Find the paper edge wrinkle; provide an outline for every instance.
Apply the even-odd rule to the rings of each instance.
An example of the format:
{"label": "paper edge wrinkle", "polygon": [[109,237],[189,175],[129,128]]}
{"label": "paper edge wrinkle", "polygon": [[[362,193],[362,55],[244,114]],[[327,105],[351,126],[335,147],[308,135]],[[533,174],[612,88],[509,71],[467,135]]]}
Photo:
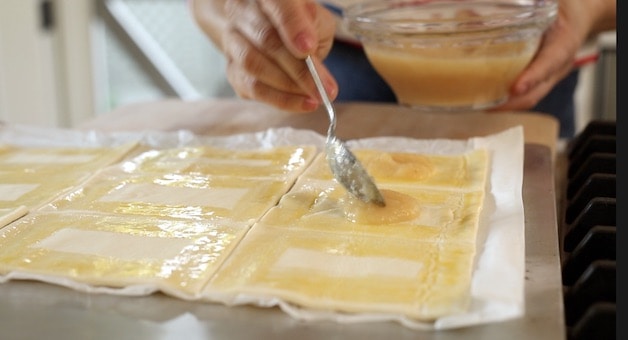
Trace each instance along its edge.
{"label": "paper edge wrinkle", "polygon": [[17,271],[12,271],[5,275],[0,275],[0,284],[6,282],[13,280],[33,280],[53,284],[64,287],[73,289],[80,292],[89,293],[101,293],[124,296],[146,296],[160,291],[160,288],[155,285],[149,284],[133,284],[122,287],[117,287],[95,286],[90,284],[79,282],[70,278]]}

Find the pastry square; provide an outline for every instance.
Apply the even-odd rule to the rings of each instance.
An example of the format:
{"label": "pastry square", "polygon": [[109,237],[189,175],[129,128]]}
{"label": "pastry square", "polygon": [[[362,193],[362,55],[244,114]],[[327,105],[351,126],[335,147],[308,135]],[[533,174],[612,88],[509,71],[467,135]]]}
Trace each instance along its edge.
{"label": "pastry square", "polygon": [[94,286],[121,288],[131,285],[150,285],[176,296],[195,297],[248,229],[240,224],[228,224],[217,222],[182,220],[162,217],[101,215],[95,214],[33,213],[0,230],[0,274],[20,272],[65,282],[69,279]]}
{"label": "pastry square", "polygon": [[70,176],[80,173],[90,173],[103,167],[114,163],[120,160],[137,146],[137,143],[128,143],[114,147],[32,147],[5,145],[0,148],[0,166],[3,171],[20,173],[29,172],[38,172],[42,174],[58,174],[61,172],[66,172]]}
{"label": "pastry square", "polygon": [[[461,155],[436,155],[399,152],[385,152],[377,150],[361,149],[355,149],[354,154],[374,179],[378,185],[393,184],[410,186],[433,187],[437,189],[474,190],[483,190],[487,175],[486,171],[488,156],[488,151],[484,149],[477,149]],[[309,167],[304,176],[324,180],[332,180],[332,175],[328,165],[323,155],[319,155],[318,159]]]}
{"label": "pastry square", "polygon": [[198,174],[182,174],[172,173],[168,174],[136,172],[126,173],[116,166],[105,169],[74,190],[47,205],[43,210],[72,211],[88,211],[114,215],[119,214],[146,215],[204,220],[212,220],[227,219],[241,222],[249,226],[258,219],[279,200],[293,183],[282,180],[220,176],[210,176]]}
{"label": "pastry square", "polygon": [[451,240],[475,243],[479,217],[484,196],[483,191],[468,192],[464,191],[436,190],[429,188],[417,188],[406,186],[383,184],[378,187],[387,199],[387,207],[368,205],[350,196],[339,184],[310,178],[299,180],[287,194],[282,197],[281,201],[263,217],[261,224],[284,228],[335,233],[359,233],[388,238],[398,237],[415,239],[421,241],[438,241]]}
{"label": "pastry square", "polygon": [[145,172],[191,173],[216,176],[255,177],[267,177],[280,178],[300,173],[311,161],[316,153],[316,148],[312,146],[281,146],[265,149],[248,150],[219,148],[208,146],[198,146],[155,150],[150,150],[139,155],[132,160],[135,165],[136,171]]}
{"label": "pastry square", "polygon": [[87,178],[89,174],[75,174],[74,177],[63,172],[58,174],[40,173],[40,171],[26,172],[10,171],[12,172],[0,172],[0,207],[5,209],[16,208],[21,205],[29,207],[29,209],[35,209],[73,188],[74,186]]}
{"label": "pastry square", "polygon": [[32,210],[38,208],[71,189],[86,179],[102,167],[116,162],[133,149],[135,143],[113,148],[39,148],[8,146],[0,147],[0,209],[13,209],[23,205]]}
{"label": "pastry square", "polygon": [[247,227],[256,221],[279,200],[314,157],[316,150],[313,146],[293,146],[256,150],[232,150],[203,146],[148,150],[129,160],[103,170],[80,187],[48,205],[47,209],[62,210],[92,211],[111,214],[130,214],[213,220],[224,219],[243,222]]}
{"label": "pastry square", "polygon": [[334,233],[254,226],[211,280],[203,294],[209,298],[230,304],[242,297],[255,298],[263,301],[276,298],[310,309],[351,313],[390,313],[430,321],[441,316],[464,311],[468,305],[473,261],[475,246],[469,243],[447,242],[423,242],[413,239],[379,237],[361,233]]}

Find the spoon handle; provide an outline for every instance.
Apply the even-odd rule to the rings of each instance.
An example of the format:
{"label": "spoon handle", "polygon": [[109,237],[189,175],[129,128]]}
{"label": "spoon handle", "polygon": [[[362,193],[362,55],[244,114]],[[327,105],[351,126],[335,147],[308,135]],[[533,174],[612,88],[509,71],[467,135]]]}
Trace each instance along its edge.
{"label": "spoon handle", "polygon": [[312,76],[322,100],[326,108],[330,120],[330,124],[328,134],[336,134],[334,133],[336,126],[336,117],[334,109],[328,96],[327,95],[319,75],[316,69],[313,61],[310,55],[308,55],[305,60],[308,68]]}
{"label": "spoon handle", "polygon": [[385,206],[384,198],[370,176],[357,159],[340,139],[335,136],[336,118],[335,112],[322,84],[320,77],[316,69],[311,56],[307,55],[306,63],[329,115],[330,123],[327,134],[326,147],[326,156],[332,173],[339,183],[345,187],[351,194],[368,203],[371,202],[380,206]]}

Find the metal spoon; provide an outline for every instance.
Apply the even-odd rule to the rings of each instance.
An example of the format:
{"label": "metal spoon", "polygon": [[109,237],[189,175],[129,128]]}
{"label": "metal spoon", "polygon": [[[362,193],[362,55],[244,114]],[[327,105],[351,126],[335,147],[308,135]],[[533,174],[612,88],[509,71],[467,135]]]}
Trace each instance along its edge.
{"label": "metal spoon", "polygon": [[379,190],[368,173],[354,155],[342,141],[335,136],[336,120],[336,114],[323,86],[317,71],[312,60],[311,56],[307,56],[306,63],[317,87],[319,93],[328,112],[330,123],[327,133],[326,146],[326,156],[332,172],[337,181],[341,184],[354,196],[367,203],[373,203],[380,206],[385,206],[385,201]]}

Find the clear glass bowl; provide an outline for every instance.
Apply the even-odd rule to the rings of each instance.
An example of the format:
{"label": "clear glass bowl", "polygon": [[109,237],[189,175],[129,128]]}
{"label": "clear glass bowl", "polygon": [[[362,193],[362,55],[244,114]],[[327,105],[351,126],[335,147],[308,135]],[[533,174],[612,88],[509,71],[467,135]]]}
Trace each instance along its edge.
{"label": "clear glass bowl", "polygon": [[539,46],[543,34],[557,15],[557,1],[530,0],[494,1],[468,0],[373,0],[352,5],[344,11],[344,19],[348,29],[361,41],[368,59],[376,70],[392,88],[400,104],[431,111],[465,111],[486,109],[504,102],[515,79],[533,58]]}

